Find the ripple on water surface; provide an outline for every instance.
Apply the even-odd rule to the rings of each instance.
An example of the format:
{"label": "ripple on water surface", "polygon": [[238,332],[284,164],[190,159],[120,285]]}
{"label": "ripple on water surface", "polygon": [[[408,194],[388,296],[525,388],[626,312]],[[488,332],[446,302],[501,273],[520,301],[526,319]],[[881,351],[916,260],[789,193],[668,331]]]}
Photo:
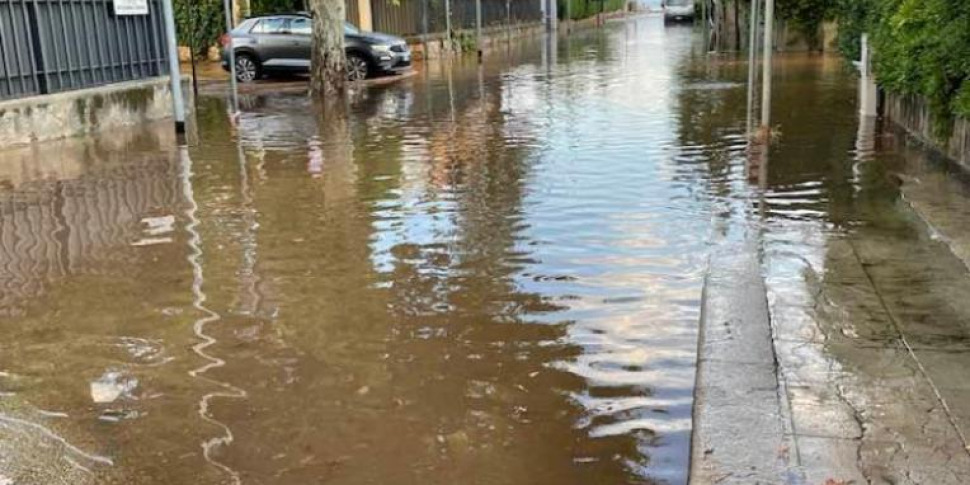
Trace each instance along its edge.
{"label": "ripple on water surface", "polygon": [[[306,483],[317,479],[343,483],[681,483],[686,482],[699,301],[714,214],[734,210],[730,193],[745,177],[737,162],[743,150],[742,119],[712,115],[736,103],[745,88],[714,75],[697,76],[700,47],[691,29],[663,29],[659,18],[643,18],[559,40],[558,45],[524,42],[478,68],[474,63],[429,64],[426,72],[399,84],[369,88],[351,95],[349,117],[333,117],[302,95],[275,93],[243,97],[244,114],[232,125],[225,120],[223,99],[200,99],[200,144],[174,154],[165,142],[132,143],[149,162],[142,167],[131,159],[87,164],[29,217],[14,209],[3,214],[3,313],[16,318],[15,346],[0,342],[0,369],[38,376],[17,390],[18,401],[69,415],[56,425],[90,457],[112,456],[113,463],[80,464],[95,477],[149,477],[157,483]],[[772,210],[811,210],[819,202],[794,191],[771,195]],[[116,375],[138,385],[115,396],[104,377]],[[92,381],[107,404],[92,407],[86,386]],[[126,419],[95,422],[104,411]],[[44,212],[65,205],[66,219]],[[48,352],[64,356],[51,364],[42,363]]]}

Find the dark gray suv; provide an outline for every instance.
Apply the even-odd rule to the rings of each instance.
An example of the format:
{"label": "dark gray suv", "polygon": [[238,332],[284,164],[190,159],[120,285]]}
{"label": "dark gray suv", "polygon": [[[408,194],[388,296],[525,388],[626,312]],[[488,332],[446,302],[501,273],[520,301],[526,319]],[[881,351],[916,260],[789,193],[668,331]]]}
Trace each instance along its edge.
{"label": "dark gray suv", "polygon": [[[310,17],[305,14],[280,14],[250,18],[244,21],[231,32],[236,59],[236,77],[239,82],[250,82],[272,73],[307,73],[310,67],[312,30]],[[352,80],[361,80],[378,73],[392,73],[408,69],[411,64],[411,52],[406,42],[401,38],[385,34],[360,31],[351,24],[345,23],[345,43],[348,78]],[[222,64],[224,69],[229,71],[228,37],[222,36]]]}

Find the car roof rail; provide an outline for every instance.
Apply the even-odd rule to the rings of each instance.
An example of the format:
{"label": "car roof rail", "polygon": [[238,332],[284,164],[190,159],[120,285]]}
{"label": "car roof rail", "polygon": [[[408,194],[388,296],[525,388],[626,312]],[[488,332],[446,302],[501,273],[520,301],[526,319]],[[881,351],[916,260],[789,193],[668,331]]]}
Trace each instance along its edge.
{"label": "car roof rail", "polygon": [[251,19],[266,18],[270,17],[287,16],[291,16],[312,18],[312,13],[305,11],[289,11],[287,12],[279,12],[262,14],[258,15],[254,15],[246,18],[247,20]]}

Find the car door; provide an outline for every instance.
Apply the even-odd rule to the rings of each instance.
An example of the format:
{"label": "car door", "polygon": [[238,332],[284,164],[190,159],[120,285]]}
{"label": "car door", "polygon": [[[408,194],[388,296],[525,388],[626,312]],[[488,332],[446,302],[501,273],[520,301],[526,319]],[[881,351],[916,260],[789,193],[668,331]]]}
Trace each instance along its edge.
{"label": "car door", "polygon": [[259,20],[253,28],[251,32],[256,43],[256,49],[263,67],[270,69],[285,69],[289,63],[287,59],[289,55],[288,51],[292,46],[292,36],[287,32],[289,19],[282,17],[268,17]]}
{"label": "car door", "polygon": [[312,31],[311,19],[302,17],[292,18],[289,25],[289,32],[291,39],[291,44],[288,51],[288,57],[295,68],[309,70],[311,57]]}

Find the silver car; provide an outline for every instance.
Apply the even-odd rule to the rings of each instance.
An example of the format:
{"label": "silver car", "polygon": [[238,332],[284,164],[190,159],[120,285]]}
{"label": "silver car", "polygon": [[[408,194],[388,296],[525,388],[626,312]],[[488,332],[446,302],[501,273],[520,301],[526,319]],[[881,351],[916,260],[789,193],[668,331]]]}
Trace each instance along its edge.
{"label": "silver car", "polygon": [[[305,14],[278,14],[251,18],[244,21],[231,32],[232,42],[234,48],[237,80],[241,82],[250,82],[273,73],[304,73],[310,70],[312,30],[310,16]],[[344,32],[348,79],[360,80],[379,73],[393,73],[409,69],[411,65],[411,51],[403,38],[374,32],[363,32],[346,22]],[[221,42],[223,48],[222,63],[224,69],[229,71],[228,36],[224,35]]]}
{"label": "silver car", "polygon": [[695,15],[695,4],[694,0],[663,0],[662,4],[663,8],[665,22],[676,22],[680,21],[693,22]]}

